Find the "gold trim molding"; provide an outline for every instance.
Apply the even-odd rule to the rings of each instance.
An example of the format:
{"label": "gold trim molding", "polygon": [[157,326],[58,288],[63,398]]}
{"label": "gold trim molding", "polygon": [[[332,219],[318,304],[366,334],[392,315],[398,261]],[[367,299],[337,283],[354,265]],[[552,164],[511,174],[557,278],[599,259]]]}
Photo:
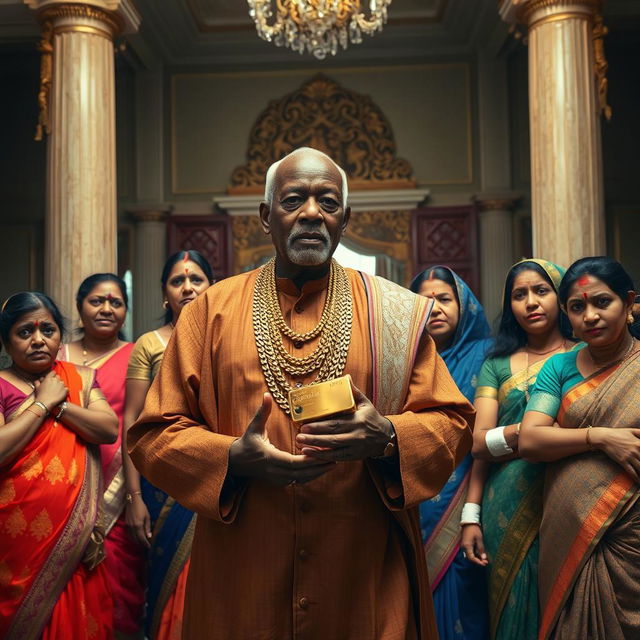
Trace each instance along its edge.
{"label": "gold trim molding", "polygon": [[497,197],[489,198],[475,197],[472,199],[479,212],[500,211],[512,211],[522,196],[515,196],[513,197]]}
{"label": "gold trim molding", "polygon": [[256,193],[263,190],[266,173],[269,166],[297,148],[307,146],[323,151],[335,160],[348,174],[351,189],[384,188],[410,188],[416,186],[412,168],[408,161],[398,157],[391,126],[383,113],[370,97],[347,89],[322,74],[317,74],[298,89],[278,100],[272,101],[258,117],[250,133],[246,164],[233,169],[228,194]]}
{"label": "gold trim molding", "polygon": [[36,48],[41,52],[40,73],[40,85],[38,95],[38,102],[39,110],[38,121],[34,138],[35,141],[42,141],[44,133],[48,135],[51,133],[49,112],[50,100],[50,95],[52,83],[53,55],[53,27],[50,20],[45,20],[42,24],[42,29],[41,38]]}
{"label": "gold trim molding", "polygon": [[127,211],[129,215],[137,224],[151,222],[166,222],[169,216],[169,211],[155,210],[148,210],[146,211]]}

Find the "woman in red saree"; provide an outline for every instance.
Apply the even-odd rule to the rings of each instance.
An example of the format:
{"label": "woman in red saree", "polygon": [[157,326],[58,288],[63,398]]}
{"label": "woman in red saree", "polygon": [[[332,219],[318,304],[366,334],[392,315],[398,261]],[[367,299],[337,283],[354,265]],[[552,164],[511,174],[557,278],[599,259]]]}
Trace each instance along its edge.
{"label": "woman in red saree", "polygon": [[569,268],[561,283],[559,297],[575,332],[586,344],[584,348],[552,357],[539,374],[521,426],[520,451],[525,459],[550,462],[546,475],[540,542],[539,580],[541,612],[540,639],[630,640],[640,638],[640,360],[640,333],[631,311],[635,296],[632,280],[620,264],[607,257],[580,259]]}
{"label": "woman in red saree", "polygon": [[106,640],[113,637],[111,599],[102,558],[100,518],[101,478],[98,445],[114,442],[117,435],[117,419],[102,395],[92,370],[55,360],[61,340],[63,320],[55,304],[46,295],[36,292],[22,292],[9,297],[0,314],[0,338],[12,361],[12,365],[0,372],[0,637],[10,640],[55,640]]}
{"label": "woman in red saree", "polygon": [[106,564],[114,605],[114,626],[119,638],[140,638],[144,598],[145,551],[131,536],[125,522],[126,489],[123,472],[121,446],[125,393],[125,379],[128,362],[134,344],[122,340],[120,333],[126,317],[128,300],[125,283],[115,274],[101,273],[91,275],[81,283],[76,296],[76,303],[83,329],[82,339],[63,345],[59,359],[90,367],[96,371],[96,378],[106,398],[119,419],[119,436],[114,443],[100,447],[104,487],[104,509]]}

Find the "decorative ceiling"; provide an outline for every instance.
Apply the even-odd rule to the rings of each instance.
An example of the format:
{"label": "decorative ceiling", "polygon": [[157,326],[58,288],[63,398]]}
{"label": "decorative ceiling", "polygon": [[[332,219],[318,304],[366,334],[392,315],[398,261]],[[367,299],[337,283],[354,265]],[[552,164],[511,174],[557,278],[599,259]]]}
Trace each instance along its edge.
{"label": "decorative ceiling", "polygon": [[[480,48],[496,54],[507,40],[507,25],[499,19],[496,0],[393,0],[389,10],[389,20],[383,31],[321,62],[306,54],[302,55],[260,40],[250,17],[246,0],[132,0],[141,17],[140,33],[127,36],[127,59],[135,66],[152,68],[161,65],[186,68],[205,67],[218,70],[295,68],[313,66],[320,69],[324,66],[376,65],[411,60],[447,58],[472,54]],[[35,13],[24,4],[24,0],[0,0],[0,46],[29,46],[37,40],[40,30]],[[640,34],[640,0],[608,0],[603,4],[605,23],[612,29]]]}

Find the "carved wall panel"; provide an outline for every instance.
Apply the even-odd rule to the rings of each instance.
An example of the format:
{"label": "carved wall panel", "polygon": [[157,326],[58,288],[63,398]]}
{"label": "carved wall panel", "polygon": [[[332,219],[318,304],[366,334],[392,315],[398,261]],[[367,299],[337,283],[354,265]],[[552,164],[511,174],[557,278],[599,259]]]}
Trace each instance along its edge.
{"label": "carved wall panel", "polygon": [[350,189],[393,188],[409,188],[415,186],[412,169],[408,161],[397,157],[396,146],[390,124],[383,113],[370,97],[348,90],[322,74],[318,74],[294,92],[270,103],[258,118],[251,130],[246,164],[236,168],[232,173],[229,193],[255,193],[263,191],[267,167],[296,148],[307,145],[325,152],[343,168],[349,177]]}
{"label": "carved wall panel", "polygon": [[414,274],[438,264],[450,267],[467,282],[476,295],[479,296],[480,275],[478,253],[477,213],[474,206],[457,206],[453,207],[429,207],[413,211],[413,234]]}
{"label": "carved wall panel", "polygon": [[172,216],[168,221],[167,231],[168,235],[168,254],[181,250],[196,250],[203,254],[211,264],[216,278],[226,277],[232,274],[230,228],[229,217],[225,215],[204,215],[200,216]]}

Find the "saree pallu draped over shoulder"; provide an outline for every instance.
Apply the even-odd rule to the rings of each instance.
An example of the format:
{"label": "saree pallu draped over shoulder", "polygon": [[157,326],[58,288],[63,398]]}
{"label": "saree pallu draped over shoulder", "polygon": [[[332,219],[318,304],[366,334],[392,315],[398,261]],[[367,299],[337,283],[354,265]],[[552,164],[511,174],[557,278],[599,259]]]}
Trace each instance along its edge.
{"label": "saree pallu draped over shoulder", "polygon": [[[88,446],[71,430],[49,417],[43,423],[31,440],[14,460],[0,470],[0,637],[9,640],[35,640],[41,637],[59,598],[79,566],[99,516],[99,502],[101,498],[101,466],[97,447]],[[94,375],[93,371],[64,362],[56,362],[53,369],[64,381],[69,391],[67,400],[81,406],[88,406]],[[9,418],[19,416],[34,401],[30,395]],[[97,633],[98,621],[94,619],[96,638],[104,636]],[[67,625],[74,625],[78,620],[68,620]],[[109,609],[107,601],[103,608]]]}
{"label": "saree pallu draped over shoulder", "polygon": [[[599,452],[574,456],[549,465],[546,475],[543,518],[541,528],[540,589],[542,620],[539,638],[561,640],[588,638],[592,640],[631,640],[640,637],[640,488],[622,468],[603,454]],[[565,396],[557,418],[563,428],[585,428],[591,425],[615,428],[637,428],[640,424],[640,351],[619,364],[597,373],[575,386]]]}
{"label": "saree pallu draped over shoulder", "polygon": [[[434,304],[433,300],[418,296],[408,295],[406,290],[385,279],[362,273],[367,296],[372,355],[372,402],[381,415],[390,415],[399,413],[407,393],[420,339],[424,331]],[[392,511],[404,534],[405,554],[410,559],[407,563],[412,591],[419,638],[437,638],[437,632],[425,557],[422,548],[418,509]],[[402,487],[399,482],[396,488],[389,480],[380,490],[392,497],[401,495]],[[374,482],[380,482],[378,474],[372,473]]]}

